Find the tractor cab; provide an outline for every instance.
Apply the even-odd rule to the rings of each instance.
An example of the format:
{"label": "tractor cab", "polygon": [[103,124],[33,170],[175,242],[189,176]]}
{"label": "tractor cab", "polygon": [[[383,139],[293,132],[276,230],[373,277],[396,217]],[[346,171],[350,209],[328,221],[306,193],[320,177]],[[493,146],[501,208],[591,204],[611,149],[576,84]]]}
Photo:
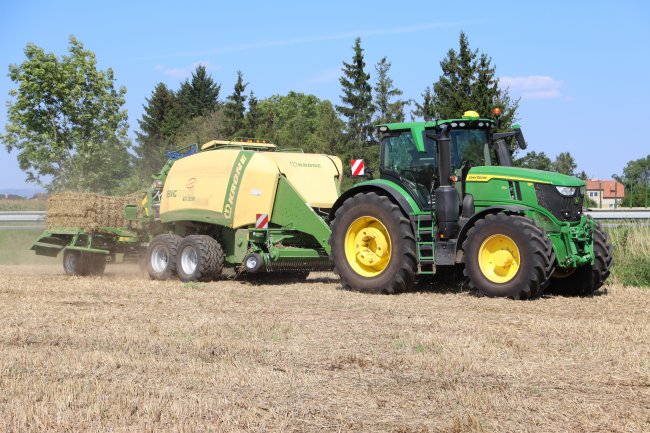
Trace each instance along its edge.
{"label": "tractor cab", "polygon": [[476,166],[512,166],[512,157],[505,139],[509,137],[515,137],[521,147],[525,147],[521,130],[516,126],[512,132],[494,133],[496,122],[491,119],[482,118],[474,111],[468,111],[459,119],[454,119],[425,122],[400,123],[381,125],[379,129],[382,135],[381,143],[380,172],[381,178],[391,180],[406,189],[417,201],[421,209],[430,210],[434,209],[435,197],[434,192],[441,184],[439,164],[441,160],[438,147],[438,139],[443,127],[448,129],[450,144],[450,158],[451,164],[448,171],[461,196],[465,193],[464,182],[470,169]]}

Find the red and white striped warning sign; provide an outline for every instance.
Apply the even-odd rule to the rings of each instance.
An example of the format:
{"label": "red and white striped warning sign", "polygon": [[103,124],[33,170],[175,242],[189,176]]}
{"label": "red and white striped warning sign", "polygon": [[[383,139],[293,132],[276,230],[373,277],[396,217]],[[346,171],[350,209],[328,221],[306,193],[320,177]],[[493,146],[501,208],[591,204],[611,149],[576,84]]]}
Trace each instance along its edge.
{"label": "red and white striped warning sign", "polygon": [[268,229],[269,219],[268,214],[256,214],[256,221],[255,228],[260,229]]}
{"label": "red and white striped warning sign", "polygon": [[351,160],[351,168],[352,176],[361,176],[365,174],[364,160],[362,159],[355,159]]}

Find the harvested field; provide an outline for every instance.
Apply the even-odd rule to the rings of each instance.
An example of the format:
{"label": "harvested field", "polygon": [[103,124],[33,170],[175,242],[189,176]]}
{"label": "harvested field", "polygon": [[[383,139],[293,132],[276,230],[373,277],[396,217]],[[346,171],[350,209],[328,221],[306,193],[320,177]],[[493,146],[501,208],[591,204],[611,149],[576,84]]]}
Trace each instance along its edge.
{"label": "harvested field", "polygon": [[153,282],[144,279],[135,267],[110,266],[103,278],[65,278],[59,266],[2,266],[0,285],[0,429],[7,431],[271,431],[320,432],[324,431],[455,432],[650,432],[650,290],[615,286],[592,298],[549,297],[529,302],[476,298],[466,293],[422,292],[396,296],[372,296],[342,291],[331,274],[319,274],[305,283],[257,286],[237,281],[206,283]]}
{"label": "harvested field", "polygon": [[139,204],[143,197],[143,193],[134,193],[127,196],[104,196],[92,193],[64,192],[52,196],[48,199],[46,228],[59,227],[77,227],[89,231],[95,231],[103,227],[122,227],[128,224],[123,215],[124,206],[128,204]]}

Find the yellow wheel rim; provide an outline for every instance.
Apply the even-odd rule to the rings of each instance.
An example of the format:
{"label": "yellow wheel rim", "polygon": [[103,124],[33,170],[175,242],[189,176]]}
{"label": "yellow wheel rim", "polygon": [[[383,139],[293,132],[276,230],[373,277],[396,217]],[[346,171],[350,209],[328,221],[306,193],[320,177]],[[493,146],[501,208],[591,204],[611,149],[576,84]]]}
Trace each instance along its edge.
{"label": "yellow wheel rim", "polygon": [[390,237],[386,228],[378,219],[369,216],[365,216],[357,219],[349,226],[345,236],[345,252],[346,258],[349,264],[356,273],[365,277],[374,277],[382,273],[387,267],[390,261],[391,255],[391,242]]}
{"label": "yellow wheel rim", "polygon": [[495,234],[484,240],[479,249],[478,256],[478,261],[480,269],[483,275],[489,280],[496,283],[506,283],[513,279],[519,270],[521,263],[520,253],[516,244],[510,237],[500,234]]}

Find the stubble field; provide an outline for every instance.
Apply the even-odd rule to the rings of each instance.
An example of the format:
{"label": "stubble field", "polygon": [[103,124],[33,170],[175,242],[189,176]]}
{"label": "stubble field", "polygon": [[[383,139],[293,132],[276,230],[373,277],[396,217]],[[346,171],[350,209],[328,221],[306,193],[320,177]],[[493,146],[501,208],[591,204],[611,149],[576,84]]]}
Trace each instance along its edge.
{"label": "stubble field", "polygon": [[325,431],[456,432],[650,432],[650,290],[612,286],[590,298],[547,297],[529,302],[477,298],[462,291],[429,289],[397,296],[373,296],[342,291],[332,274],[316,274],[304,283],[258,285],[230,280],[204,284],[148,281],[132,266],[109,266],[103,278],[64,277],[59,266],[0,266],[0,429],[4,431],[188,431],[321,432]]}

